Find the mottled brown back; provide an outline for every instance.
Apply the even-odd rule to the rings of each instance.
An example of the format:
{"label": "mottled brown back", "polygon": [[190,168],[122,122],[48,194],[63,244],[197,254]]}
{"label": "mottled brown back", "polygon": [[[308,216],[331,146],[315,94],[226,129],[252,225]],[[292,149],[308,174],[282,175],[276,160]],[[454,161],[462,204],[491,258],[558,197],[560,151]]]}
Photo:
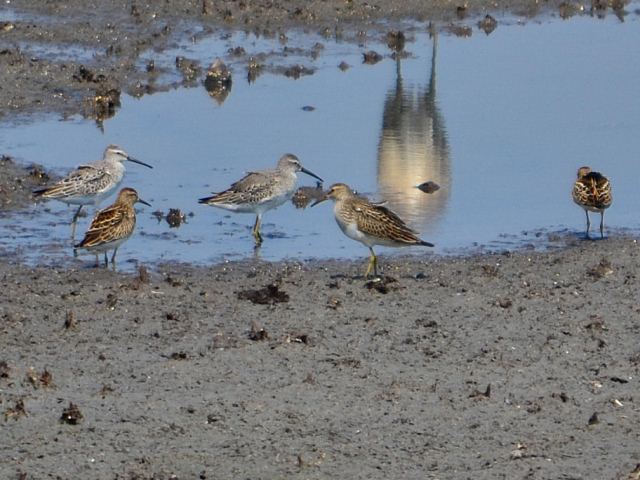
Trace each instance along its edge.
{"label": "mottled brown back", "polygon": [[76,247],[88,248],[119,240],[130,236],[134,229],[136,224],[135,209],[130,205],[117,203],[100,211],[94,218],[82,241]]}
{"label": "mottled brown back", "polygon": [[375,205],[360,197],[353,197],[343,202],[340,213],[345,220],[356,223],[359,230],[368,235],[401,243],[412,244],[423,244],[424,242],[418,237],[416,232],[407,226],[402,219],[393,212],[382,205]]}
{"label": "mottled brown back", "polygon": [[577,179],[574,185],[572,193],[573,200],[578,204],[586,208],[601,210],[608,208],[612,203],[612,196],[611,185],[608,179],[598,172],[590,172]]}

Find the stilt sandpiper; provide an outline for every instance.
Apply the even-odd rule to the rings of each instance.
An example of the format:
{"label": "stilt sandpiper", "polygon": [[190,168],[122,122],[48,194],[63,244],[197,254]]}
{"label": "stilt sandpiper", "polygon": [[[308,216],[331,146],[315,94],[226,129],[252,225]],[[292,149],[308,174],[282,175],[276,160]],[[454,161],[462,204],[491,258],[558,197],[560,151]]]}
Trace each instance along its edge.
{"label": "stilt sandpiper", "polygon": [[75,238],[76,222],[84,205],[96,205],[113,191],[121,182],[125,172],[124,161],[129,161],[143,165],[149,168],[153,167],[128,155],[124,150],[115,145],[109,145],[104,152],[103,159],[85,165],[81,165],[67,176],[52,185],[38,189],[33,192],[34,196],[49,199],[55,199],[71,205],[79,205],[77,210],[72,220],[72,230],[71,239]]}
{"label": "stilt sandpiper", "polygon": [[375,204],[360,196],[356,195],[348,185],[342,183],[338,183],[331,186],[324,196],[315,202],[312,206],[316,205],[324,200],[331,199],[335,200],[334,213],[337,222],[343,232],[346,236],[362,243],[370,249],[370,257],[365,276],[367,278],[372,271],[377,277],[377,258],[372,247],[376,245],[395,247],[418,245],[431,247],[435,245],[419,238],[416,232],[409,228],[401,218],[381,204]]}
{"label": "stilt sandpiper", "polygon": [[115,267],[115,257],[119,246],[131,236],[135,227],[136,219],[134,204],[138,202],[152,206],[144,200],[140,199],[136,190],[127,187],[120,190],[115,203],[98,212],[94,218],[82,241],[75,245],[76,249],[80,248],[96,254],[96,263],[99,264],[98,254],[104,252],[105,266],[108,266],[107,250],[114,249],[111,262]]}
{"label": "stilt sandpiper", "polygon": [[303,172],[323,182],[321,178],[312,172],[304,168],[297,157],[292,154],[285,154],[279,159],[276,169],[251,172],[241,179],[232,184],[227,190],[199,199],[200,203],[240,213],[252,213],[256,215],[256,220],[252,232],[257,247],[261,246],[262,240],[260,229],[262,215],[267,211],[276,208],[291,199],[295,189],[297,178],[297,172]]}
{"label": "stilt sandpiper", "polygon": [[585,210],[587,221],[586,238],[590,238],[589,232],[590,226],[589,211],[594,212],[599,212],[601,216],[600,227],[601,238],[604,238],[604,211],[612,205],[612,198],[611,185],[608,179],[600,173],[592,171],[590,167],[585,167],[578,168],[577,177],[573,187],[572,193],[573,201]]}

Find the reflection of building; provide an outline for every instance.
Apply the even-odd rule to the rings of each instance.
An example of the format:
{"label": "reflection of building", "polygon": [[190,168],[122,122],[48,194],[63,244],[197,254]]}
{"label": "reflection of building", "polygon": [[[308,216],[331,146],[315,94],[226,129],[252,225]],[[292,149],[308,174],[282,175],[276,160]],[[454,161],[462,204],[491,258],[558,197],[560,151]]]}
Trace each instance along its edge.
{"label": "reflection of building", "polygon": [[[400,55],[396,55],[397,75],[395,87],[388,92],[384,106],[383,123],[378,150],[378,183],[380,196],[388,202],[388,206],[415,228],[424,231],[441,215],[445,208],[450,194],[451,173],[448,143],[443,119],[436,102],[436,62],[437,38],[434,33],[429,83],[425,86],[404,87],[402,78]],[[427,194],[414,187],[426,181],[433,181],[442,188],[433,194]]]}

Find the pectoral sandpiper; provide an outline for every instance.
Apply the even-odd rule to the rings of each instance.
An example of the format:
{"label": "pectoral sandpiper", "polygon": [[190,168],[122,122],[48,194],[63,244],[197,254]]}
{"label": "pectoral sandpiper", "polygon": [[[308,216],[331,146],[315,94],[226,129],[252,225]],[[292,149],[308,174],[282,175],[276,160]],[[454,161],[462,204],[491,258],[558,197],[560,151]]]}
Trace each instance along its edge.
{"label": "pectoral sandpiper", "polygon": [[252,232],[257,247],[261,246],[262,240],[260,229],[262,215],[267,211],[276,208],[292,198],[296,186],[297,172],[303,172],[321,181],[320,177],[303,167],[297,157],[292,154],[285,154],[279,160],[275,169],[251,172],[241,179],[232,184],[227,190],[199,199],[200,203],[240,213],[252,213],[256,215],[256,220]]}
{"label": "pectoral sandpiper", "polygon": [[372,247],[376,245],[395,247],[418,245],[431,247],[435,245],[419,238],[416,232],[409,228],[401,218],[381,204],[375,204],[363,197],[356,195],[348,185],[342,183],[338,183],[331,186],[324,196],[315,202],[312,206],[316,205],[324,200],[331,199],[335,200],[334,211],[335,219],[343,232],[346,236],[362,243],[369,248],[371,254],[365,275],[367,278],[373,270],[373,274],[377,277],[377,258]]}
{"label": "pectoral sandpiper", "polygon": [[572,193],[573,201],[585,210],[587,221],[586,238],[590,238],[589,232],[590,226],[589,211],[593,212],[597,212],[601,214],[600,228],[601,238],[604,238],[604,219],[604,211],[612,205],[612,198],[611,185],[608,179],[600,173],[592,171],[590,167],[585,167],[578,168],[577,177],[573,187]]}
{"label": "pectoral sandpiper", "polygon": [[124,150],[115,145],[109,145],[104,152],[103,159],[85,165],[81,165],[67,176],[52,185],[38,189],[33,192],[34,196],[49,199],[55,199],[71,205],[79,205],[77,210],[72,220],[72,230],[71,239],[75,238],[76,222],[84,205],[96,205],[113,191],[121,182],[125,173],[124,160],[140,164],[149,168],[153,167],[128,155]]}
{"label": "pectoral sandpiper", "polygon": [[133,188],[123,188],[119,193],[115,203],[97,213],[93,220],[82,241],[74,246],[96,254],[96,263],[99,264],[98,254],[104,252],[105,266],[108,265],[107,250],[114,250],[110,261],[115,267],[115,257],[119,246],[131,236],[135,228],[136,218],[134,204],[138,202],[151,206],[150,204],[139,198],[138,193]]}

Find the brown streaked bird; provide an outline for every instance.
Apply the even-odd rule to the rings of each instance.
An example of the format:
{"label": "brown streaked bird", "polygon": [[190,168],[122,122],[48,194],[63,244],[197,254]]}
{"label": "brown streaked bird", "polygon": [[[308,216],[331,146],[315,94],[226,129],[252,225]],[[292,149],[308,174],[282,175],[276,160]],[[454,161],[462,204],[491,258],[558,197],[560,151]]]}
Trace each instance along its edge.
{"label": "brown streaked bird", "polygon": [[315,202],[312,206],[316,205],[324,200],[331,199],[335,201],[334,208],[335,219],[344,234],[350,238],[360,242],[370,249],[370,258],[364,277],[368,277],[372,271],[377,277],[377,258],[372,247],[378,245],[393,247],[411,246],[415,245],[433,247],[434,245],[419,238],[416,232],[407,226],[404,221],[393,212],[380,204],[375,204],[363,197],[356,195],[350,187],[343,183],[336,183],[330,187],[324,196]]}
{"label": "brown streaked bird", "polygon": [[323,180],[312,172],[304,168],[297,157],[292,154],[285,154],[279,159],[276,169],[251,172],[230,186],[227,190],[199,199],[200,203],[240,213],[251,213],[256,214],[256,220],[252,232],[257,248],[262,244],[262,238],[260,228],[262,216],[266,211],[276,208],[292,198],[294,193],[297,180],[297,172],[302,172],[313,177],[322,182]]}
{"label": "brown streaked bird", "polygon": [[115,267],[115,257],[119,246],[130,237],[134,230],[136,222],[134,204],[138,202],[151,206],[149,203],[139,198],[138,193],[132,188],[124,187],[119,193],[115,203],[98,212],[94,218],[82,241],[74,246],[96,254],[96,263],[99,264],[98,254],[104,252],[105,266],[108,266],[107,250],[114,249],[111,262]]}
{"label": "brown streaked bird", "polygon": [[589,238],[590,224],[589,211],[600,213],[601,216],[600,227],[601,238],[604,238],[603,228],[604,220],[604,211],[612,205],[612,196],[611,185],[608,179],[600,173],[592,171],[590,167],[585,166],[578,169],[577,178],[573,186],[572,195],[574,202],[585,210],[587,221],[586,238]]}

